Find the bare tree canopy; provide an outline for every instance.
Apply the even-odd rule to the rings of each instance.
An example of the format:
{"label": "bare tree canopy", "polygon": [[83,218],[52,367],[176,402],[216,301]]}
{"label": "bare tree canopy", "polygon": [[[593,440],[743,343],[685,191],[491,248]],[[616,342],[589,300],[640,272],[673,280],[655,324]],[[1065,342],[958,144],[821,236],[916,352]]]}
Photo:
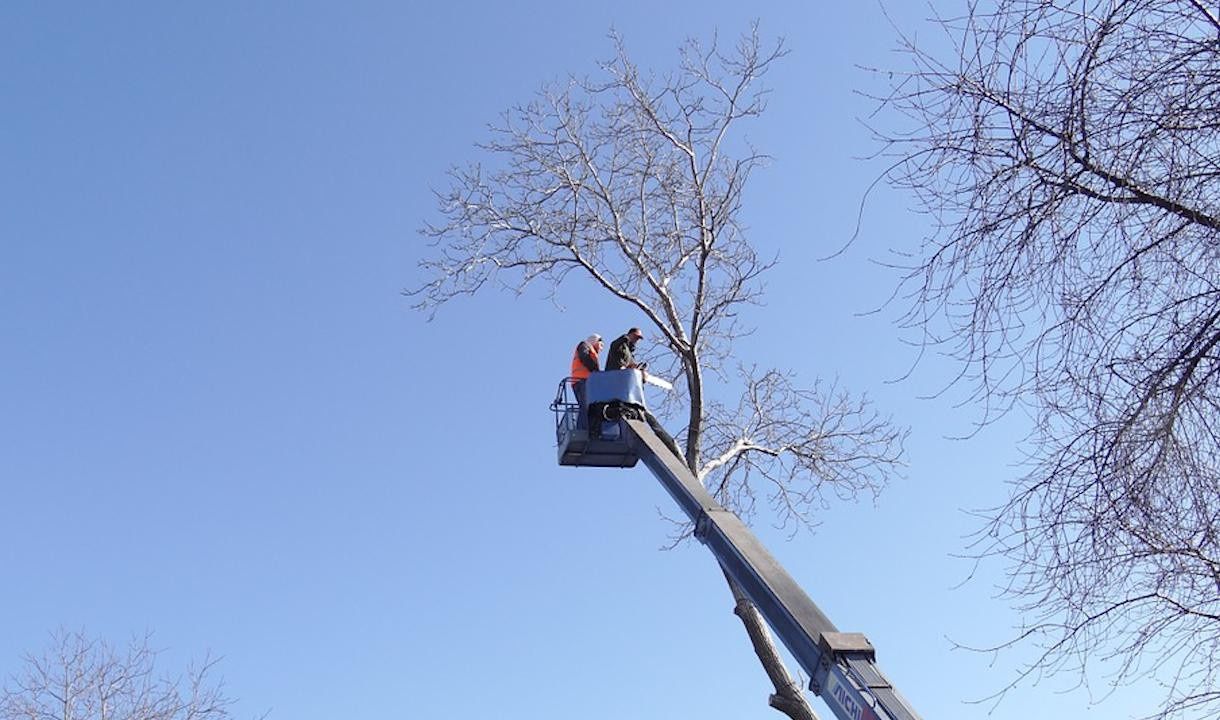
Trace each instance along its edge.
{"label": "bare tree canopy", "polygon": [[[573,272],[635,307],[659,333],[675,371],[685,378],[687,461],[692,470],[721,491],[721,500],[753,494],[752,476],[769,481],[768,497],[784,519],[799,519],[783,509],[818,503],[827,484],[838,494],[876,493],[899,461],[902,434],[877,415],[868,403],[836,389],[808,391],[794,386],[790,370],[749,370],[729,366],[739,359],[733,342],[749,330],[738,319],[742,307],[757,302],[763,291],[761,276],[769,266],[746,239],[740,216],[745,182],[766,157],[731,133],[741,121],[759,116],[765,109],[765,92],[759,85],[772,63],[784,55],[781,43],[766,49],[755,32],[742,38],[732,52],[690,41],[682,48],[680,69],[661,78],[645,75],[633,63],[616,35],[616,58],[601,64],[604,80],[575,79],[543,89],[531,103],[507,111],[487,142],[478,146],[493,166],[475,165],[452,170],[450,189],[439,194],[441,222],[426,227],[437,251],[420,262],[429,281],[409,291],[420,309],[430,310],[457,296],[472,294],[494,281],[517,292],[538,281],[557,294]],[[732,408],[707,400],[705,383],[709,372],[745,387],[739,404]]]}
{"label": "bare tree canopy", "polygon": [[150,637],[135,638],[124,650],[118,650],[104,641],[91,638],[80,632],[59,631],[53,635],[51,646],[43,655],[26,655],[23,670],[6,683],[0,695],[0,720],[228,720],[232,701],[222,693],[222,684],[209,676],[216,662],[210,657],[178,677],[158,675],[155,667],[157,654],[149,645]]}
{"label": "bare tree canopy", "polygon": [[[877,494],[900,466],[904,433],[878,414],[868,401],[831,386],[798,387],[789,369],[757,370],[743,363],[733,343],[751,329],[742,324],[740,311],[762,298],[764,272],[773,265],[748,241],[741,214],[747,180],[768,158],[741,138],[740,126],[764,113],[767,95],[760,82],[784,53],[782,42],[765,46],[754,29],[731,48],[689,41],[682,47],[678,69],[659,77],[642,71],[631,61],[621,39],[613,35],[616,56],[600,65],[599,79],[574,78],[543,88],[531,102],[508,110],[479,149],[487,162],[451,170],[449,188],[438,194],[440,220],[424,228],[435,250],[420,263],[427,281],[407,292],[424,311],[492,285],[519,292],[536,282],[556,296],[575,276],[633,307],[655,331],[669,366],[659,374],[681,377],[679,397],[667,409],[684,417],[684,453],[687,464],[725,505],[749,516],[758,497],[765,497],[779,522],[797,527],[813,523],[812,512],[832,498]],[[758,652],[778,691],[771,703],[793,717],[812,718],[812,712],[776,657]],[[737,610],[754,635],[762,627],[756,611]],[[709,375],[723,381],[709,393]],[[740,390],[740,400],[721,400]]]}
{"label": "bare tree canopy", "polygon": [[893,160],[888,179],[910,192],[937,223],[904,278],[911,309],[905,320],[931,345],[946,347],[964,362],[962,378],[985,403],[986,420],[1018,403],[1033,409],[1036,420],[1028,467],[1006,504],[990,512],[980,548],[1012,562],[1010,592],[1030,622],[1016,642],[1034,642],[1041,659],[1029,672],[1069,670],[1088,678],[1091,660],[1105,658],[1118,684],[1152,672],[1168,684],[1163,717],[1202,712],[1213,718],[1220,707],[1220,426],[1220,285],[1220,17],[1214,4],[1194,1],[1001,0],[968,3],[960,17],[938,17],[949,51],[906,41],[909,70],[897,73],[884,106],[900,119],[881,135]]}

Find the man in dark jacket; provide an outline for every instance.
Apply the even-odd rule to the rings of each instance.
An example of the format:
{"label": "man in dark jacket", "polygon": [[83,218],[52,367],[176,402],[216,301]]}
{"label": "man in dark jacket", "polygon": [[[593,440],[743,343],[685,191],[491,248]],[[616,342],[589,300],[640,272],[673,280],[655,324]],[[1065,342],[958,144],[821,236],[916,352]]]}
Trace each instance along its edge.
{"label": "man in dark jacket", "polygon": [[[641,364],[636,362],[634,352],[636,345],[643,337],[641,329],[634,327],[612,342],[606,362],[606,370],[638,369],[643,373],[647,363]],[[654,432],[682,463],[686,463],[685,457],[674,439],[647,409],[639,407],[636,411],[650,426]]]}
{"label": "man in dark jacket", "polygon": [[632,327],[629,331],[612,342],[606,362],[605,370],[633,369],[641,367],[635,360],[634,353],[635,346],[643,336],[639,328]]}

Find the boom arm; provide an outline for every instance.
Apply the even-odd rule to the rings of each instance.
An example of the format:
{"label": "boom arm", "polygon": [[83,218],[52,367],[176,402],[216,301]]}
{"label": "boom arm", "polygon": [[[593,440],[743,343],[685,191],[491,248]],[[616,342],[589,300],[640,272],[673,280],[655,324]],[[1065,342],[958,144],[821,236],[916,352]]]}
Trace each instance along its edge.
{"label": "boom arm", "polygon": [[709,548],[726,571],[746,593],[810,678],[810,689],[822,698],[840,720],[919,720],[919,716],[876,667],[873,647],[861,633],[841,633],[737,516],[716,502],[692,473],[656,435],[646,421],[624,417],[623,424],[628,430],[628,443],[695,525],[695,536]]}

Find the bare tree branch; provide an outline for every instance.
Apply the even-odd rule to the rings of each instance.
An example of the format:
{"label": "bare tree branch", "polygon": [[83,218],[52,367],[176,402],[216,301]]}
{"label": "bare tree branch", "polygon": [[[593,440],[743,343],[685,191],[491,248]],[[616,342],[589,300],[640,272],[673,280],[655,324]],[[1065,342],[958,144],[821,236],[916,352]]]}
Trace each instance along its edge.
{"label": "bare tree branch", "polygon": [[1091,659],[1108,658],[1117,668],[1112,684],[1154,673],[1169,688],[1161,718],[1209,707],[1215,715],[1220,653],[1220,415],[1220,32],[1215,8],[1195,0],[1001,0],[968,3],[962,17],[936,18],[952,51],[940,56],[904,39],[909,66],[878,99],[895,125],[878,135],[893,163],[886,176],[934,219],[935,229],[907,266],[901,296],[911,303],[902,321],[927,346],[942,348],[962,360],[962,381],[983,405],[983,423],[1019,403],[1034,415],[1027,470],[1004,505],[990,509],[974,549],[1009,562],[1009,595],[1031,623],[1017,639],[1043,650],[1023,677],[1060,669],[1087,674]]}
{"label": "bare tree branch", "polygon": [[211,679],[217,661],[209,656],[199,665],[188,669],[185,680],[172,680],[155,674],[157,654],[150,646],[151,636],[135,637],[124,651],[79,632],[59,631],[53,635],[50,650],[42,655],[26,655],[24,671],[13,677],[0,692],[0,720],[228,720],[233,701],[223,693],[223,682]]}
{"label": "bare tree branch", "polygon": [[719,408],[711,414],[707,433],[708,451],[716,456],[700,468],[699,478],[716,491],[718,499],[748,515],[752,512],[754,492],[743,487],[761,478],[768,489],[769,504],[781,526],[793,529],[814,524],[809,511],[828,507],[827,491],[839,499],[854,500],[864,493],[875,498],[901,464],[906,431],[896,428],[888,418],[881,417],[866,398],[854,398],[834,384],[824,389],[819,382],[811,389],[796,388],[791,375],[773,369],[762,373],[753,368],[739,371],[746,389],[735,409]]}

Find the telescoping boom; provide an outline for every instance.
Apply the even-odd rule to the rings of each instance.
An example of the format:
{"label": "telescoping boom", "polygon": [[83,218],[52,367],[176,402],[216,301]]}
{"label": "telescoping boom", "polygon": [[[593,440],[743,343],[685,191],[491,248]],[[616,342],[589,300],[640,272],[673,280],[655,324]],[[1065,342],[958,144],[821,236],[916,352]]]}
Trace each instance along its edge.
{"label": "telescoping boom", "polygon": [[560,463],[564,465],[629,467],[642,460],[695,526],[695,537],[711,551],[728,574],[741,587],[810,678],[810,689],[821,697],[839,720],[919,720],[919,716],[876,666],[874,648],[863,634],[841,632],[735,514],[718,504],[654,429],[654,422],[642,406],[639,375],[634,371],[616,371],[592,374],[587,392],[594,428],[571,417],[575,413],[585,413],[586,409],[564,401],[565,386],[562,382],[555,404]]}

